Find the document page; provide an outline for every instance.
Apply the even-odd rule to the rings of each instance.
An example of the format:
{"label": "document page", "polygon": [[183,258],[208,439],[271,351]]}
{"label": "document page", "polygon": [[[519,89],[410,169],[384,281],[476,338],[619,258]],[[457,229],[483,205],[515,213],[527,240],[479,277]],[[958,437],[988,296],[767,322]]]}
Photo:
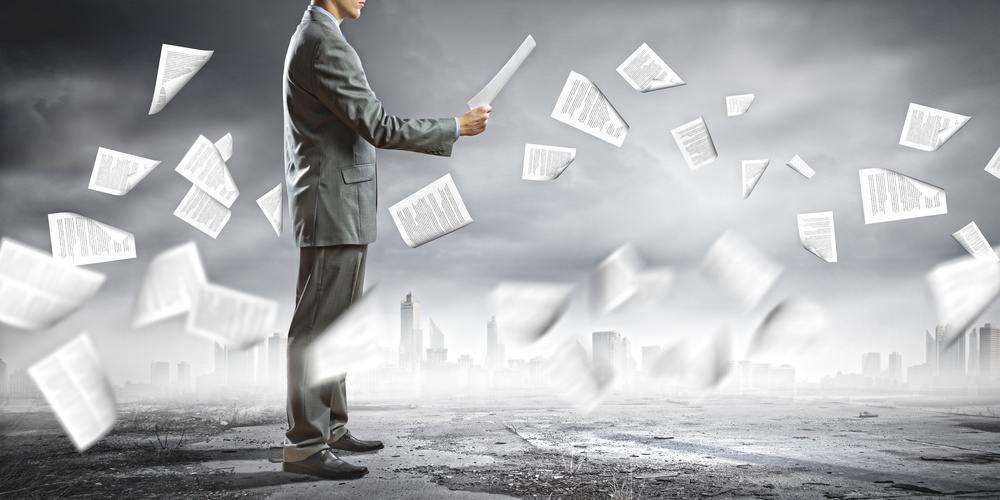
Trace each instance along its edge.
{"label": "document page", "polygon": [[726,96],[727,112],[727,116],[731,117],[745,114],[749,109],[755,98],[755,94],[746,94],[742,95]]}
{"label": "document page", "polygon": [[0,322],[15,327],[30,330],[37,330],[50,327],[62,320],[95,295],[105,280],[105,275],[83,268],[76,267],[53,260],[52,255],[7,238],[1,238],[0,243]]}
{"label": "document page", "polygon": [[207,280],[196,245],[193,241],[162,252],[149,262],[133,305],[132,318],[132,326],[138,328],[188,311],[202,286],[206,284]]}
{"label": "document page", "polygon": [[948,213],[945,190],[887,169],[878,168],[860,169],[859,173],[865,224],[870,224],[944,214]]}
{"label": "document page", "polygon": [[201,134],[185,155],[175,170],[199,188],[204,191],[226,207],[230,208],[235,200],[239,196],[239,192],[226,166],[222,156],[216,146]]}
{"label": "document page", "polygon": [[572,127],[617,146],[621,147],[628,131],[628,126],[619,114],[596,85],[584,76],[571,71],[554,108],[551,117]]}
{"label": "document page", "polygon": [[491,304],[497,313],[497,320],[503,331],[503,338],[521,345],[529,345],[539,340],[547,334],[562,317],[569,307],[572,298],[573,286],[555,283],[529,282],[503,282],[491,292]]}
{"label": "document page", "polygon": [[994,263],[1000,262],[1000,258],[994,250],[989,244],[975,222],[973,221],[958,231],[952,234],[953,238],[975,258]]}
{"label": "document page", "polygon": [[[1000,263],[969,257],[964,257],[939,264],[927,276],[938,313],[938,324],[947,326],[950,332],[964,332],[1000,295]],[[955,335],[946,342],[950,346],[959,338]]]}
{"label": "document page", "polygon": [[742,160],[742,167],[743,189],[743,199],[746,199],[751,193],[769,164],[769,159],[759,159],[757,160]]}
{"label": "document page", "polygon": [[108,380],[95,348],[87,334],[84,333],[33,365],[27,371],[43,395],[78,450],[84,451],[113,429],[117,419],[117,406],[112,387]]}
{"label": "document page", "polygon": [[833,263],[837,261],[837,253],[833,211],[815,213],[797,214],[797,219],[800,242],[805,249],[827,262]]}
{"label": "document page", "polygon": [[71,265],[83,265],[127,259],[136,257],[135,243],[133,234],[74,213],[65,212],[48,214],[49,229],[53,259]]}
{"label": "document page", "polygon": [[222,158],[223,162],[228,162],[232,156],[234,147],[232,133],[228,133],[213,144],[220,154]]}
{"label": "document page", "polygon": [[785,164],[809,180],[814,176],[815,172],[799,155],[795,155],[795,156]]}
{"label": "document page", "polygon": [[695,170],[712,162],[718,157],[715,147],[703,117],[698,118],[672,130],[671,133],[683,156],[690,170]]}
{"label": "document page", "polygon": [[127,193],[153,170],[160,162],[104,148],[99,147],[88,188],[92,190],[118,196],[122,196]]}
{"label": "document page", "polygon": [[759,302],[783,271],[783,267],[766,254],[743,237],[731,231],[721,236],[710,248],[703,262],[703,271],[707,278],[718,287],[737,300],[748,310]]}
{"label": "document page", "polygon": [[985,171],[996,177],[1000,180],[1000,147],[998,149],[985,168]]}
{"label": "document page", "polygon": [[647,92],[683,85],[686,83],[644,42],[640,47],[633,52],[616,70],[636,91]]}
{"label": "document page", "polygon": [[393,330],[386,319],[388,315],[383,312],[369,290],[360,301],[354,303],[325,331],[320,334],[308,347],[307,360],[307,384],[315,386],[331,380],[347,373],[357,373],[366,370],[376,368],[379,363],[378,345],[383,332]]}
{"label": "document page", "polygon": [[910,102],[900,139],[899,144],[924,151],[936,151],[962,127],[969,121],[970,117],[936,109]]}
{"label": "document page", "polygon": [[161,48],[161,52],[152,103],[148,114],[152,115],[161,111],[172,98],[184,87],[212,56],[213,51],[194,49],[164,44]]}
{"label": "document page", "polygon": [[593,314],[607,314],[616,309],[637,293],[639,284],[638,277],[644,265],[640,256],[633,246],[626,244],[614,251],[599,264],[592,274],[590,281],[590,306]]}
{"label": "document page", "polygon": [[589,413],[598,407],[613,387],[616,374],[611,367],[594,367],[591,361],[591,357],[578,341],[568,341],[555,351],[543,368],[543,380],[549,380],[558,397],[581,413]]}
{"label": "document page", "polygon": [[747,356],[762,354],[770,359],[779,358],[793,359],[816,347],[816,343],[820,338],[828,324],[828,316],[822,307],[810,300],[801,298],[790,298],[781,302],[770,311],[754,332],[747,350]]}
{"label": "document page", "polygon": [[249,347],[263,340],[271,334],[278,315],[279,304],[272,300],[209,283],[201,286],[188,314],[186,328],[188,332],[236,349]]}
{"label": "document page", "polygon": [[446,175],[389,208],[394,222],[405,243],[412,248],[416,247],[464,227],[473,222],[450,174]]}
{"label": "document page", "polygon": [[468,102],[470,109],[476,108],[483,105],[489,105],[507,83],[537,45],[532,36],[528,35],[516,51],[500,70],[480,92]]}
{"label": "document page", "polygon": [[231,217],[231,210],[214,199],[196,186],[192,186],[179,205],[172,214],[213,238],[217,237],[228,222]]}
{"label": "document page", "polygon": [[548,181],[558,178],[574,160],[576,155],[576,149],[526,143],[522,171],[522,180]]}
{"label": "document page", "polygon": [[256,200],[257,203],[272,226],[277,235],[281,235],[283,223],[282,213],[282,205],[283,197],[282,188],[283,186],[280,182],[277,186]]}

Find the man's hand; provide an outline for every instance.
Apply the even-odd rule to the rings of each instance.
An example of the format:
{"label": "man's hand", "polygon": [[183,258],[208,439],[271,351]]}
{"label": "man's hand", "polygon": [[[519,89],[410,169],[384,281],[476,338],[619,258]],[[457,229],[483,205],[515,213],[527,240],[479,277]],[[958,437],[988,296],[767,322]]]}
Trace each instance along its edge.
{"label": "man's hand", "polygon": [[488,117],[492,107],[488,105],[484,105],[473,109],[459,116],[458,118],[460,125],[460,136],[473,136],[482,133],[486,128]]}

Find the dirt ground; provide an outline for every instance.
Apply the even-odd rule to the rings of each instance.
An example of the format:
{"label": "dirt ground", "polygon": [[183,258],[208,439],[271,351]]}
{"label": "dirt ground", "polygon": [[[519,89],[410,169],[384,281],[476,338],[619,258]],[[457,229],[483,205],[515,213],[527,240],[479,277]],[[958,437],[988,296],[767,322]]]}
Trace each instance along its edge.
{"label": "dirt ground", "polygon": [[345,460],[370,467],[370,475],[354,481],[324,481],[280,471],[284,413],[281,404],[247,404],[236,401],[223,404],[168,403],[123,406],[116,429],[86,452],[78,453],[48,409],[0,411],[0,498],[428,498],[654,499],[658,498],[1000,498],[1000,401],[996,398],[878,399],[691,399],[621,396],[612,398],[591,414],[581,414],[549,397],[352,404],[350,428],[359,438],[383,438],[387,448],[375,453],[341,455]]}

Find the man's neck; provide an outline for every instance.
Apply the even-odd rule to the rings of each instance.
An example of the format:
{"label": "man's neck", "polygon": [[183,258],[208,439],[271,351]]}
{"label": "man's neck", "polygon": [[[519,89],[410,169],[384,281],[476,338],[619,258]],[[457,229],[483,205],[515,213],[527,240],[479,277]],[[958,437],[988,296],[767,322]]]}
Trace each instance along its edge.
{"label": "man's neck", "polygon": [[342,23],[345,17],[333,3],[328,0],[311,0],[310,4],[321,8],[325,10],[333,16],[339,26]]}

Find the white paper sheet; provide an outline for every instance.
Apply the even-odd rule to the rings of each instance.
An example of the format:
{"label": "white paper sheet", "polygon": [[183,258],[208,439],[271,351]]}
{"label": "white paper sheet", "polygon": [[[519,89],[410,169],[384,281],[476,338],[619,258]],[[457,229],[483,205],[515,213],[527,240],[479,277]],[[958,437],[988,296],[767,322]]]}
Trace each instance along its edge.
{"label": "white paper sheet", "polygon": [[952,234],[953,238],[975,258],[987,261],[993,263],[1000,262],[1000,258],[994,250],[989,244],[975,222],[973,221],[968,224],[958,231]]}
{"label": "white paper sheet", "polygon": [[969,121],[970,117],[957,114],[913,103],[910,102],[900,139],[899,144],[924,151],[936,151],[959,130],[963,125]]}
{"label": "white paper sheet", "polygon": [[644,265],[641,258],[632,245],[624,245],[613,252],[600,263],[592,274],[590,282],[590,301],[592,314],[607,314],[619,307],[635,295],[639,289],[639,282],[638,277]]}
{"label": "white paper sheet", "polygon": [[466,226],[473,222],[450,174],[446,175],[392,206],[389,209],[396,226],[405,243],[412,248],[419,246]]}
{"label": "white paper sheet", "polygon": [[202,286],[208,283],[195,242],[192,241],[162,252],[149,262],[133,306],[132,315],[132,326],[138,328],[188,311]]}
{"label": "white paper sheet", "polygon": [[227,163],[233,154],[234,143],[231,133],[228,133],[213,144],[220,154],[223,161]]}
{"label": "white paper sheet", "polygon": [[755,160],[742,160],[742,177],[743,199],[748,198],[754,188],[769,164],[769,159],[759,159]]}
{"label": "white paper sheet", "polygon": [[984,169],[987,172],[996,177],[1000,180],[1000,147],[998,149]]}
{"label": "white paper sheet", "polygon": [[203,136],[199,136],[185,155],[175,170],[197,187],[211,196],[227,208],[231,208],[233,203],[240,194],[226,166],[222,155],[213,143]]}
{"label": "white paper sheet", "polygon": [[827,262],[833,263],[837,261],[837,251],[833,211],[815,213],[797,214],[797,220],[800,242],[806,250]]}
{"label": "white paper sheet", "polygon": [[558,178],[575,159],[576,153],[576,148],[569,148],[526,143],[523,162],[522,175],[522,180],[548,181]]}
{"label": "white paper sheet", "polygon": [[727,116],[731,117],[745,114],[751,106],[755,98],[755,94],[745,94],[741,95],[726,96]]}
{"label": "white paper sheet", "polygon": [[277,318],[279,305],[276,301],[257,296],[209,283],[200,287],[198,294],[187,316],[186,330],[191,333],[235,349],[245,348],[260,342],[270,335]]}
{"label": "white paper sheet", "polygon": [[746,309],[750,309],[760,301],[783,271],[782,266],[743,237],[734,232],[730,231],[720,237],[710,248],[703,262],[703,270],[707,278],[726,293],[740,302]]}
{"label": "white paper sheet", "polygon": [[88,188],[92,190],[118,196],[126,194],[151,172],[160,162],[121,152],[99,147]]}
{"label": "white paper sheet", "polygon": [[196,186],[191,186],[188,192],[172,214],[213,238],[217,237],[228,222],[231,217],[231,211],[224,205],[220,203]]}
{"label": "white paper sheet", "polygon": [[702,167],[712,162],[718,157],[717,152],[703,117],[700,117],[670,131],[682,154],[686,163],[692,171]]}
{"label": "white paper sheet", "polygon": [[22,329],[35,330],[49,328],[69,315],[95,295],[105,280],[104,274],[58,262],[50,254],[7,238],[1,238],[0,243],[0,322]]}
{"label": "white paper sheet", "polygon": [[614,372],[606,370],[597,370],[592,367],[590,357],[578,342],[572,341],[567,343],[555,353],[543,369],[545,379],[551,381],[557,395],[564,401],[583,413],[589,413],[598,407],[613,386],[615,376]]}
{"label": "white paper sheet", "polygon": [[686,83],[644,42],[640,47],[633,52],[616,70],[636,91],[647,92],[684,85]]}
{"label": "white paper sheet", "polygon": [[621,147],[628,132],[628,125],[595,84],[584,76],[571,71],[552,112],[551,117],[574,128],[617,146]]}
{"label": "white paper sheet", "polygon": [[815,172],[799,155],[795,155],[795,156],[785,164],[809,180],[814,176]]}
{"label": "white paper sheet", "polygon": [[71,265],[82,265],[136,258],[134,234],[74,213],[63,212],[48,214],[49,231],[52,248],[52,255],[55,260]]}
{"label": "white paper sheet", "polygon": [[370,289],[361,300],[353,304],[326,330],[311,343],[306,354],[307,364],[307,384],[313,386],[318,385],[347,373],[353,373],[377,367],[379,362],[378,344],[383,335],[392,330],[387,320],[388,316],[379,306]]}
{"label": "white paper sheet", "polygon": [[117,419],[117,406],[112,388],[104,372],[102,363],[88,335],[84,333],[28,368],[28,373],[44,396],[79,452],[84,451],[113,429]]}
{"label": "white paper sheet", "polygon": [[212,56],[214,51],[194,49],[165,44],[162,44],[154,92],[149,115],[155,114],[162,110],[171,99],[184,87]]}
{"label": "white paper sheet", "polygon": [[859,174],[865,224],[870,224],[943,214],[947,214],[947,203],[945,190],[887,169],[878,168],[860,169]]}
{"label": "white paper sheet", "polygon": [[568,308],[572,297],[573,286],[554,283],[528,282],[503,282],[491,292],[491,305],[497,313],[497,321],[503,328],[504,339],[523,345],[534,343],[546,335],[562,317]]}
{"label": "white paper sheet", "polygon": [[282,206],[283,198],[282,185],[280,182],[276,187],[260,197],[256,201],[278,236],[280,236],[283,228],[283,217]]}
{"label": "white paper sheet", "polygon": [[490,105],[495,98],[519,68],[536,46],[536,42],[529,34],[516,51],[500,70],[480,92],[468,102],[470,109],[476,108],[483,105]]}
{"label": "white paper sheet", "polygon": [[802,298],[791,298],[783,301],[771,310],[754,332],[746,356],[765,354],[771,359],[782,354],[790,358],[797,356],[814,346],[824,332],[829,322],[828,317],[823,308],[813,301]]}
{"label": "white paper sheet", "polygon": [[[963,257],[940,264],[928,273],[927,277],[936,306],[939,325],[946,325],[949,332],[964,332],[1000,295],[1000,263],[969,257]],[[946,345],[954,344],[958,337],[954,336],[946,340]]]}

